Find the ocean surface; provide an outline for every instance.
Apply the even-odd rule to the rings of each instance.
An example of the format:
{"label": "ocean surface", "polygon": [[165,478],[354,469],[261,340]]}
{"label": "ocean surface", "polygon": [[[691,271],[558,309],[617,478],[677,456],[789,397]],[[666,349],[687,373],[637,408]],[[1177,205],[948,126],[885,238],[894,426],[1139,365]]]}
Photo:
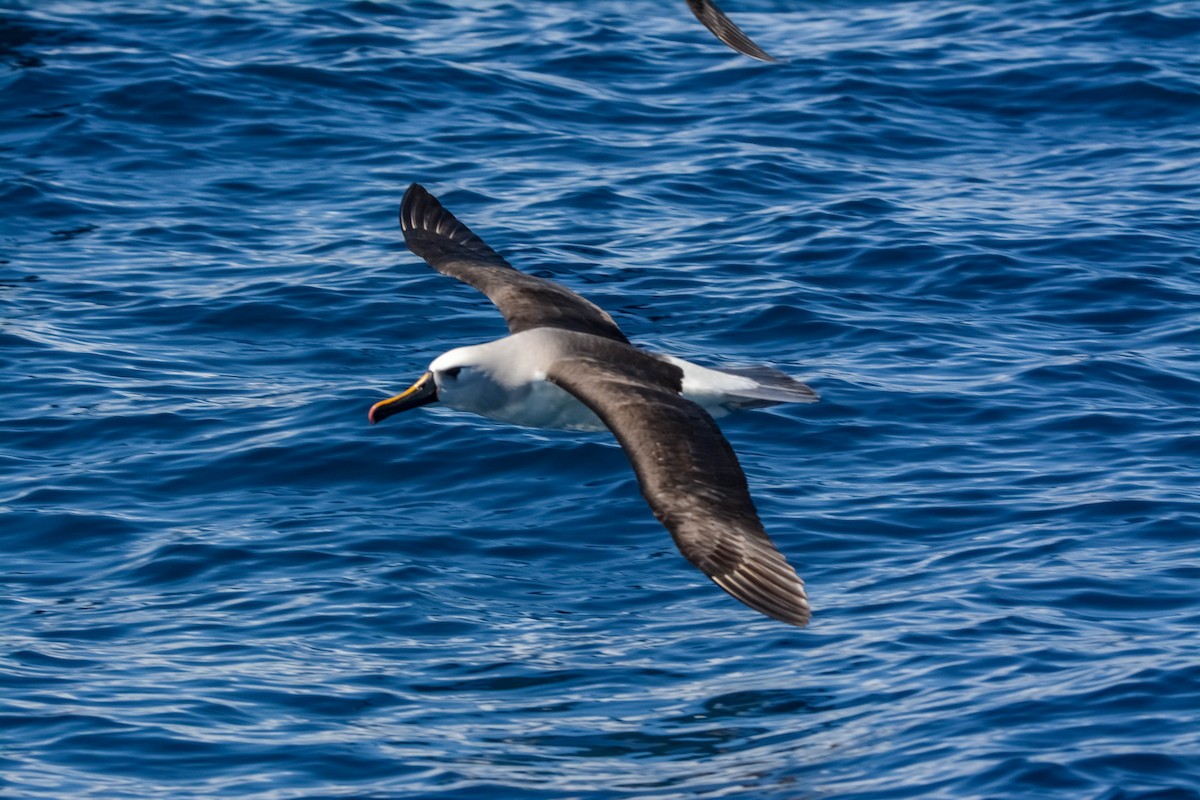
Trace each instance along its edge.
{"label": "ocean surface", "polygon": [[[723,0],[724,10],[782,64],[759,63],[730,51],[695,21],[683,1],[9,0],[0,3],[0,790],[2,798],[708,800],[1049,798],[1195,800],[1200,787],[1200,2]],[[503,335],[503,321],[482,295],[434,272],[404,248],[396,218],[400,197],[417,180],[517,266],[564,283],[602,305],[641,346],[711,364],[772,364],[811,383],[823,401],[742,413],[721,421],[742,462],[767,529],[807,581],[815,617],[805,630],[770,621],[735,602],[688,565],[644,503],[626,459],[608,434],[526,430],[431,406],[368,426],[369,405],[408,386],[441,351]]]}

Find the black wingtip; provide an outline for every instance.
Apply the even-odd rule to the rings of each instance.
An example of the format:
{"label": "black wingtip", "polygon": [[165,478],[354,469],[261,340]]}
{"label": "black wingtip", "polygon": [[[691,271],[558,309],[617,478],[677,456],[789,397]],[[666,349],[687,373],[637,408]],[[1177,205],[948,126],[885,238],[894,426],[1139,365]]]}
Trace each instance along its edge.
{"label": "black wingtip", "polygon": [[708,30],[732,49],[744,55],[766,62],[778,62],[779,60],[765,51],[746,35],[736,24],[732,22],[712,0],[687,0],[689,8]]}
{"label": "black wingtip", "polygon": [[405,233],[422,228],[425,215],[421,210],[431,207],[438,210],[445,211],[435,197],[419,183],[414,182],[407,189],[402,199],[399,212],[399,222],[401,229]]}
{"label": "black wingtip", "polygon": [[739,601],[762,614],[785,623],[801,627],[807,625],[811,618],[811,608],[803,582],[778,551],[772,548],[771,552],[763,552],[741,563],[734,569],[722,574],[713,574],[709,576],[715,583]]}
{"label": "black wingtip", "polygon": [[412,252],[428,260],[434,251],[445,252],[447,248],[463,248],[473,257],[488,260],[500,266],[511,267],[504,259],[441,204],[439,200],[422,185],[414,182],[405,193],[400,204],[399,223],[407,245]]}

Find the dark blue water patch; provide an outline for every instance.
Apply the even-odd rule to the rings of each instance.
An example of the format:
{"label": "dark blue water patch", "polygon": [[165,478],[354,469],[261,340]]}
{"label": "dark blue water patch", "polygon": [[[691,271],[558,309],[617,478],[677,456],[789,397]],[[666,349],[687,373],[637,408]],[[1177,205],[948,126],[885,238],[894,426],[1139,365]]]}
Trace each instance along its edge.
{"label": "dark blue water patch", "polygon": [[[1121,32],[1156,40],[1167,40],[1197,37],[1200,33],[1200,15],[1183,16],[1165,11],[1140,10],[1113,14],[1104,20],[1103,28],[1118,28]],[[1182,7],[1177,11],[1188,11]]]}
{"label": "dark blue water patch", "polygon": [[38,507],[37,511],[18,511],[9,506],[5,515],[13,526],[14,535],[9,536],[13,548],[21,550],[69,550],[77,548],[95,553],[124,543],[136,535],[137,531],[146,527],[136,521],[108,515],[94,514],[82,514],[68,509],[82,492],[63,490],[43,489],[28,493],[18,499],[20,505]]}

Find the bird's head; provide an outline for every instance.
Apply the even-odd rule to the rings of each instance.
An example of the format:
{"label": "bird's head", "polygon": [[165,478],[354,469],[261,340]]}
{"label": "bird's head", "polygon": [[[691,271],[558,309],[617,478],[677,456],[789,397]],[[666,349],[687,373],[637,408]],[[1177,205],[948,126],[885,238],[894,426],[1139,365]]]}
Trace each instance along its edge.
{"label": "bird's head", "polygon": [[397,413],[431,403],[436,401],[453,408],[479,413],[498,402],[501,389],[491,371],[478,360],[475,346],[452,350],[440,356],[431,363],[428,370],[410,387],[398,395],[375,403],[368,412],[372,425]]}

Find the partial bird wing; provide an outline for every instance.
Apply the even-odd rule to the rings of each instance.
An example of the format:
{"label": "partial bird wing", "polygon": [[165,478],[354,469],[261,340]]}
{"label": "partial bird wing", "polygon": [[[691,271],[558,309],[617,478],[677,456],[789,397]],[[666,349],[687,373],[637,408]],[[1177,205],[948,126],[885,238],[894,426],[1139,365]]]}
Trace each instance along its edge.
{"label": "partial bird wing", "polygon": [[760,48],[710,0],[688,0],[688,6],[695,15],[714,35],[733,49],[745,55],[765,61],[774,61],[778,60]]}
{"label": "partial bird wing", "polygon": [[413,183],[404,196],[399,213],[400,223],[407,246],[436,270],[470,285],[482,292],[495,304],[505,318],[511,334],[542,326],[591,334],[624,343],[628,341],[610,315],[594,304],[559,284],[518,271],[448,211],[423,186]]}
{"label": "partial bird wing", "polygon": [[763,529],[736,455],[710,415],[702,407],[680,396],[682,369],[632,347],[609,343],[605,347],[594,341],[585,349],[552,364],[546,379],[569,392],[596,413],[614,433],[631,462],[645,498],[684,556],[733,597],[767,616],[795,625],[806,625],[811,614],[803,583]]}

